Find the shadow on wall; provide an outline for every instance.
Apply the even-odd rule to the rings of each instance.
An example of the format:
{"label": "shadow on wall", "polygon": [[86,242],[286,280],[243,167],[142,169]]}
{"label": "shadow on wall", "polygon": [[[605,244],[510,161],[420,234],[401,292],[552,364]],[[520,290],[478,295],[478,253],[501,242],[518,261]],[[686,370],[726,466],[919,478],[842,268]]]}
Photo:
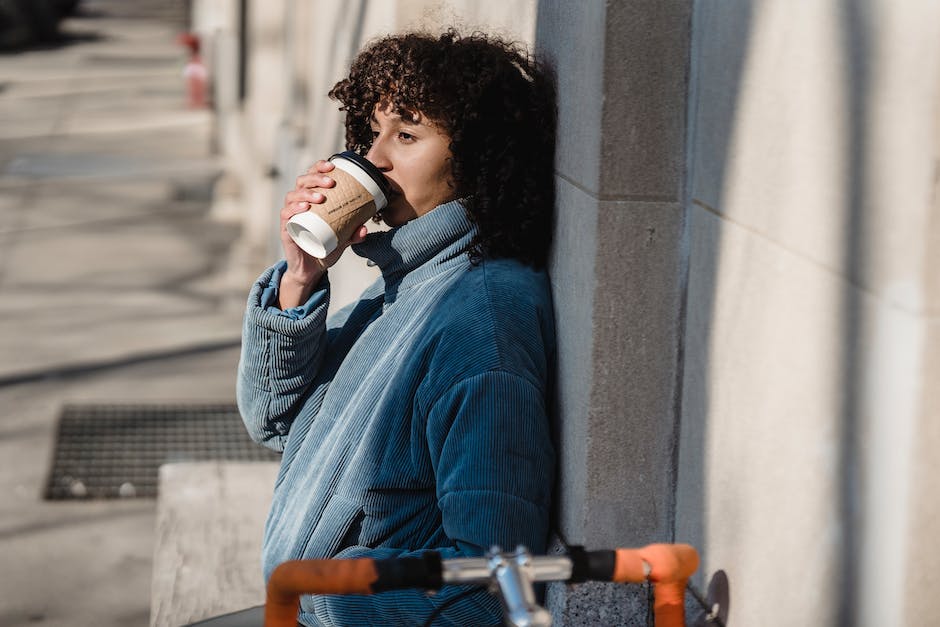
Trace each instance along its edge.
{"label": "shadow on wall", "polygon": [[[703,566],[707,565],[706,466],[708,434],[711,345],[721,239],[719,229],[697,228],[704,219],[715,218],[724,201],[722,192],[727,175],[730,146],[734,134],[742,76],[752,30],[752,2],[743,0],[731,10],[709,3],[697,2],[693,11],[692,38],[688,101],[687,171],[686,212],[683,250],[688,254],[685,296],[683,302],[685,326],[682,342],[678,389],[680,421],[678,439],[677,504],[675,508],[675,541],[690,543],[700,551]],[[700,185],[714,184],[715,198],[701,198]],[[700,585],[712,575],[702,568],[695,576]]]}
{"label": "shadow on wall", "polygon": [[864,247],[866,226],[865,203],[865,188],[867,177],[867,128],[869,85],[870,28],[866,18],[868,1],[841,0],[841,12],[845,75],[844,86],[848,112],[844,182],[846,205],[843,210],[844,266],[848,280],[844,280],[840,314],[842,334],[841,373],[843,388],[839,440],[839,489],[842,538],[838,567],[841,577],[837,625],[858,625],[856,609],[859,601],[859,557],[862,547],[860,524],[863,488],[857,482],[861,469],[859,457],[861,449],[859,414],[862,376],[860,346],[865,323],[859,289],[855,285],[863,284],[867,263]]}
{"label": "shadow on wall", "polygon": [[[729,151],[741,94],[741,81],[753,25],[753,2],[742,0],[732,9],[698,1],[693,15],[693,37],[689,101],[688,175],[686,245],[689,255],[681,393],[680,470],[675,539],[692,543],[705,555],[708,532],[706,471],[708,450],[720,455],[713,442],[709,447],[709,390],[713,389],[710,348],[714,324],[718,271],[722,256],[720,228],[696,228],[720,213],[725,199],[721,196],[729,174]],[[864,486],[858,485],[861,446],[859,418],[861,383],[860,344],[865,326],[858,285],[863,284],[867,259],[863,239],[866,233],[865,190],[868,169],[866,124],[870,86],[868,60],[872,46],[866,1],[839,0],[843,76],[841,87],[847,119],[831,121],[845,127],[843,186],[845,206],[832,208],[841,212],[845,272],[840,299],[839,326],[841,330],[838,381],[841,404],[836,422],[839,427],[837,473],[841,543],[835,567],[841,576],[835,625],[856,625],[859,588],[860,519]],[[716,189],[714,198],[701,198],[699,184],[703,181]],[[697,577],[708,577],[710,573],[700,572]]]}

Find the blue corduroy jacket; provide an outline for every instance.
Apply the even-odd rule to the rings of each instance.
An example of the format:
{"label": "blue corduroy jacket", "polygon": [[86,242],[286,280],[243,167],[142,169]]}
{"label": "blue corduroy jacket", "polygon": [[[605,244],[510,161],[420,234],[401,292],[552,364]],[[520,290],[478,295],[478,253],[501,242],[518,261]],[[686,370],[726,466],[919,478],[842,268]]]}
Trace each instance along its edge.
{"label": "blue corduroy jacket", "polygon": [[[361,299],[327,319],[329,288],[326,278],[304,306],[283,312],[270,307],[284,263],[268,270],[252,288],[245,318],[237,398],[249,434],[257,441],[284,453],[264,536],[263,569],[266,580],[277,565],[289,559],[366,556],[381,558],[438,550],[446,557],[479,555],[494,544],[508,551],[521,543],[537,553],[545,549],[555,461],[547,412],[555,347],[552,303],[547,275],[510,260],[486,260],[472,266],[465,251],[475,231],[461,204],[454,200],[392,231],[370,234],[354,251],[379,265],[383,276],[362,294]],[[306,625],[417,625],[458,590],[446,588],[434,596],[410,590],[363,597],[309,596],[302,598],[299,620]],[[450,606],[435,625],[499,625],[500,602],[482,591]]]}

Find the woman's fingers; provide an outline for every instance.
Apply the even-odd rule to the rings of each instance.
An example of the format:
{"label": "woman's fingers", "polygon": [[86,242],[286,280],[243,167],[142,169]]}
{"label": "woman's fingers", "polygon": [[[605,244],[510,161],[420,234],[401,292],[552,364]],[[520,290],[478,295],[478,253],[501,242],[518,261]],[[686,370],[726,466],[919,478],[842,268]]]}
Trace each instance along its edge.
{"label": "woman's fingers", "polygon": [[310,204],[322,204],[326,199],[323,193],[306,189],[301,190],[295,190],[287,193],[285,197],[284,210],[292,207],[304,211],[308,209]]}
{"label": "woman's fingers", "polygon": [[322,174],[305,174],[298,177],[295,182],[295,190],[315,188],[331,188],[335,186],[335,182],[333,178]]}
{"label": "woman's fingers", "polygon": [[280,212],[280,218],[282,225],[292,217],[297,214],[305,212],[309,209],[309,203],[305,202],[298,202],[296,203],[286,203]]}
{"label": "woman's fingers", "polygon": [[332,171],[335,167],[333,163],[325,160],[320,160],[308,169],[307,172],[297,178],[295,182],[295,189],[312,188],[318,187],[325,188],[331,188],[335,186],[335,181],[326,174]]}
{"label": "woman's fingers", "polygon": [[332,171],[336,167],[331,161],[325,160],[318,160],[315,164],[308,169],[308,173],[316,172],[325,173]]}

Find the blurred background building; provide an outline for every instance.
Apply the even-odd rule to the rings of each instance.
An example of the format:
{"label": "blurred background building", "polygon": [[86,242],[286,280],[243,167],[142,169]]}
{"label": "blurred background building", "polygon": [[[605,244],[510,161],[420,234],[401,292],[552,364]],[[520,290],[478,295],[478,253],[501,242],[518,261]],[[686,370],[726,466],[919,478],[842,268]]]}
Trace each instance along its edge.
{"label": "blurred background building", "polygon": [[[277,256],[276,215],[285,191],[312,162],[342,148],[342,117],[325,95],[363,43],[377,35],[413,27],[486,29],[532,44],[557,70],[560,122],[556,173],[558,208],[552,272],[560,346],[558,416],[561,473],[558,489],[558,528],[566,541],[596,547],[674,540],[694,543],[704,554],[699,586],[720,568],[731,578],[731,625],[924,625],[940,621],[940,603],[930,590],[940,568],[938,466],[940,392],[929,384],[940,375],[938,165],[940,138],[940,6],[932,1],[824,0],[818,2],[673,0],[444,2],[440,1],[193,0],[193,28],[204,38],[213,79],[216,141],[229,172],[216,187],[215,214],[244,228],[234,267],[246,281]],[[602,586],[550,591],[553,612],[567,624],[627,624],[631,600]],[[372,278],[359,259],[343,261],[344,303]]]}

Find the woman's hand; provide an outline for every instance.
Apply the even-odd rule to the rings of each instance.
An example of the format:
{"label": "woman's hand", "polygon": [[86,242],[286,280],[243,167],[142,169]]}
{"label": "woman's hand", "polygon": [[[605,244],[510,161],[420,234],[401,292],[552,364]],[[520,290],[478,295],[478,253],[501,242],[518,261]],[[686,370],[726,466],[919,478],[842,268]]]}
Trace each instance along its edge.
{"label": "woman's hand", "polygon": [[281,310],[297,306],[306,301],[329,267],[335,264],[348,246],[362,241],[368,232],[365,225],[361,225],[353,234],[349,241],[339,243],[336,249],[323,259],[319,259],[303,251],[292,239],[286,229],[286,223],[294,215],[308,210],[312,204],[320,204],[325,202],[325,195],[320,190],[327,190],[335,186],[335,181],[327,174],[336,167],[329,161],[320,160],[303,175],[297,178],[295,188],[286,195],[284,205],[280,212],[280,236],[288,267],[281,280],[278,306]]}

